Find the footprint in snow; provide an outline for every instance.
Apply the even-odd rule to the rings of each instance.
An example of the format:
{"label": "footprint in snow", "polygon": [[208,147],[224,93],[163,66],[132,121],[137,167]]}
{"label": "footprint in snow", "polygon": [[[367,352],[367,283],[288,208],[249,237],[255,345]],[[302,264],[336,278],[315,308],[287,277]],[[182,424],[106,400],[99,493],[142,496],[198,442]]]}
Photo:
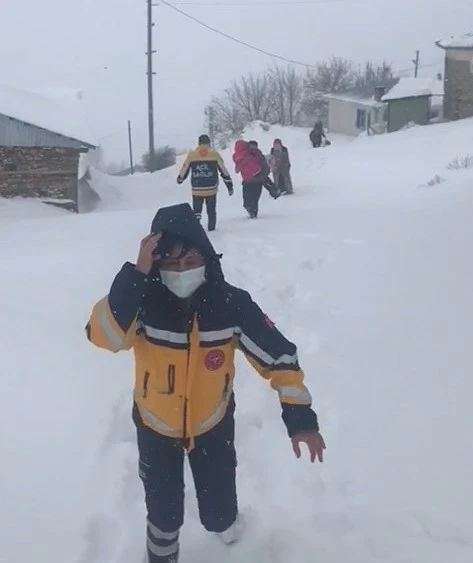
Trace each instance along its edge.
{"label": "footprint in snow", "polygon": [[313,261],[309,260],[308,260],[301,263],[301,268],[306,270],[309,271],[314,271],[315,269],[315,267]]}
{"label": "footprint in snow", "polygon": [[276,296],[283,302],[287,300],[292,299],[296,297],[296,290],[295,286],[291,285],[289,285],[276,292]]}
{"label": "footprint in snow", "polygon": [[114,538],[119,534],[118,524],[110,516],[97,514],[91,517],[84,533],[85,549],[83,554],[78,563],[97,563],[109,560],[111,554],[114,550],[115,542]]}

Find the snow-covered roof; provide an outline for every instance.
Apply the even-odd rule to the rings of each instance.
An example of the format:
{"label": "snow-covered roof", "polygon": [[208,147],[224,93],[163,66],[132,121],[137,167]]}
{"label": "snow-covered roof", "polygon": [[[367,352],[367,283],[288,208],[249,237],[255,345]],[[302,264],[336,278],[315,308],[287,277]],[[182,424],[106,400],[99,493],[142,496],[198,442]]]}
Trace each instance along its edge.
{"label": "snow-covered roof", "polygon": [[404,77],[400,79],[398,83],[386,94],[382,98],[383,102],[387,101],[413,97],[430,96],[444,96],[444,84],[442,80],[427,78]]}
{"label": "snow-covered roof", "polygon": [[0,85],[0,114],[52,132],[94,147],[98,144],[89,131],[80,101],[80,96],[71,96],[59,95],[57,88],[54,95],[41,93],[41,91],[29,91],[7,85]]}
{"label": "snow-covered roof", "polygon": [[374,107],[379,106],[379,102],[375,100],[374,96],[369,97],[357,96],[355,94],[333,93],[325,94],[324,97],[325,99],[330,100],[330,99],[344,101],[351,103],[362,105],[370,107]]}
{"label": "snow-covered roof", "polygon": [[462,35],[457,36],[453,36],[447,39],[437,41],[436,45],[444,49],[473,49],[473,33],[467,33]]}

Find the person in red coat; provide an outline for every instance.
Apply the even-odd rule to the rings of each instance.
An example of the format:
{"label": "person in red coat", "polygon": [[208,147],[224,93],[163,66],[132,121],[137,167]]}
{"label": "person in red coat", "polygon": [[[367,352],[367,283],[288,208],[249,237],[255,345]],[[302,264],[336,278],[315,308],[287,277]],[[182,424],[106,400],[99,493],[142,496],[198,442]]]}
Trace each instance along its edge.
{"label": "person in red coat", "polygon": [[256,141],[248,141],[240,140],[235,143],[233,158],[235,165],[235,171],[240,174],[242,178],[243,196],[243,206],[251,218],[256,218],[259,210],[259,202],[261,195],[263,186],[268,190],[271,196],[276,200],[280,193],[275,188],[274,184],[269,177],[270,169],[266,158],[260,150]]}

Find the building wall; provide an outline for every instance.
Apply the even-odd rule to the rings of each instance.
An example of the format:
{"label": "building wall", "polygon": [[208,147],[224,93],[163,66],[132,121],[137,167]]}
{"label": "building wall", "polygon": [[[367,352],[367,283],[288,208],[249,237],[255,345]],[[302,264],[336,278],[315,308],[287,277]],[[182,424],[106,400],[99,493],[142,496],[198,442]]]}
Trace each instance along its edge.
{"label": "building wall", "polygon": [[20,147],[0,147],[0,197],[33,197],[52,201],[68,209],[77,211],[78,168],[80,152],[74,149],[35,147],[30,148]]}
{"label": "building wall", "polygon": [[380,122],[382,118],[382,109],[372,107],[361,102],[359,103],[354,100],[329,99],[328,122],[328,131],[335,134],[341,134],[351,136],[356,136],[365,131],[367,127],[357,127],[357,110],[366,111],[366,118],[368,121],[368,115],[371,115],[371,124],[373,125]]}
{"label": "building wall", "polygon": [[425,125],[429,122],[430,112],[430,106],[429,97],[425,96],[424,97],[408,98],[396,100],[392,100],[388,102],[388,132],[393,132],[399,130],[410,122],[413,122],[419,125]]}
{"label": "building wall", "polygon": [[473,116],[473,50],[447,50],[445,61],[445,83],[444,116],[448,119],[460,119]]}
{"label": "building wall", "polygon": [[83,145],[79,142],[74,140],[41,128],[31,125],[25,123],[0,114],[0,146],[47,147],[59,147],[80,149]]}

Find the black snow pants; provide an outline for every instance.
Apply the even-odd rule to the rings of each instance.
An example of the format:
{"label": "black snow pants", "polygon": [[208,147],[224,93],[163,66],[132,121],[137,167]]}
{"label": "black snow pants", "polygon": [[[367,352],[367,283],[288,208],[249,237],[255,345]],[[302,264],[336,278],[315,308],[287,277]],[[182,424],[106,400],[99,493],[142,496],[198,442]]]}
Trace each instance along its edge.
{"label": "black snow pants", "polygon": [[242,185],[243,197],[243,206],[248,213],[253,218],[257,217],[259,209],[259,202],[262,192],[263,185],[262,182],[249,182],[243,181]]}
{"label": "black snow pants", "polygon": [[217,217],[216,210],[217,198],[216,194],[212,196],[201,197],[203,196],[193,196],[193,209],[196,216],[200,220],[202,216],[203,206],[205,201],[207,211],[208,221],[208,230],[211,231],[215,230],[216,226]]}
{"label": "black snow pants", "polygon": [[322,146],[322,134],[320,133],[314,133],[311,137],[313,148],[318,148]]}
{"label": "black snow pants", "polygon": [[[179,532],[184,520],[184,464],[185,452],[183,440],[173,439],[161,435],[142,425],[136,405],[134,411],[139,453],[139,474],[144,486],[147,511],[147,547],[149,563],[168,563],[176,561],[179,548]],[[233,395],[227,413],[222,421],[208,432],[195,438],[195,447],[189,452],[188,457],[195,486],[201,523],[208,531],[221,532],[227,529],[235,522],[238,510],[236,488],[236,454],[234,444],[234,416],[235,404]]]}

